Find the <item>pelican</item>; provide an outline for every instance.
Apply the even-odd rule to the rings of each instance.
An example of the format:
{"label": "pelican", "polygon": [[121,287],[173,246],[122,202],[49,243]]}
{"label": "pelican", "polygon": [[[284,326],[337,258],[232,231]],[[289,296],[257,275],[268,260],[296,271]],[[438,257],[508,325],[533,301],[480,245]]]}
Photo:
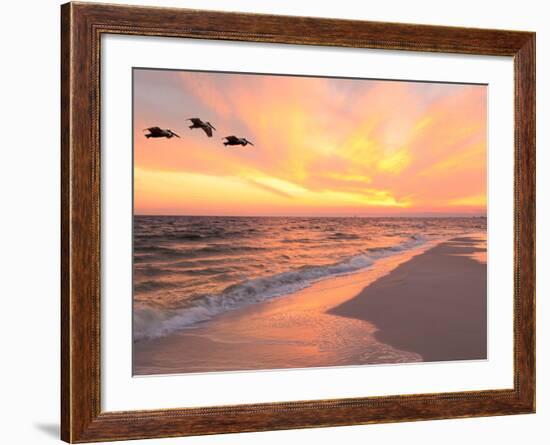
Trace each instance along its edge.
{"label": "pelican", "polygon": [[152,127],[142,130],[150,132],[144,136],[147,138],[167,138],[169,139],[175,136],[176,137],[180,138],[180,136],[171,130],[169,129],[162,129],[159,127]]}
{"label": "pelican", "polygon": [[254,146],[254,144],[246,139],[247,138],[239,138],[235,136],[231,135],[233,136],[228,136],[224,138],[223,139],[227,140],[223,143],[224,145],[225,146],[229,145],[231,146],[238,145],[245,146],[249,144],[253,146]]}
{"label": "pelican", "polygon": [[199,128],[203,130],[206,134],[208,137],[212,137],[213,133],[212,129],[213,130],[216,130],[214,126],[209,122],[204,122],[199,118],[190,118],[186,120],[193,122],[192,123],[192,125],[188,127],[191,129]]}

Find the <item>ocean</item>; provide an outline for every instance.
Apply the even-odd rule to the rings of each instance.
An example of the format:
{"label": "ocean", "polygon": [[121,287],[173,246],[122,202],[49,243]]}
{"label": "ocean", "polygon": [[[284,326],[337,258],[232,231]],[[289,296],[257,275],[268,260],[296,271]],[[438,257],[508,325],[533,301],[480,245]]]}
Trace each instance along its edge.
{"label": "ocean", "polygon": [[201,327],[217,317],[235,309],[288,295],[325,279],[359,272],[375,267],[378,260],[437,241],[441,241],[459,235],[486,231],[486,218],[387,218],[275,217],[146,216],[134,216],[133,318],[133,341],[158,338],[180,331]]}

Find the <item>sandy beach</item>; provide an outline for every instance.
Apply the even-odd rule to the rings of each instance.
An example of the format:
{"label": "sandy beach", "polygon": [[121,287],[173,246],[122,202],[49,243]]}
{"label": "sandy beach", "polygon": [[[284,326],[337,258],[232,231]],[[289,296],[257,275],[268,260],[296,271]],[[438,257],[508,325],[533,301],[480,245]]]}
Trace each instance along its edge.
{"label": "sandy beach", "polygon": [[373,283],[352,299],[330,310],[332,314],[372,322],[378,329],[374,336],[380,341],[398,348],[420,354],[424,361],[436,361],[485,359],[487,355],[486,263],[482,255],[486,250],[478,246],[479,242],[473,237],[460,237],[441,244],[399,266],[389,274]]}
{"label": "sandy beach", "polygon": [[486,250],[484,237],[471,235],[455,238],[446,242],[400,253],[376,262],[376,266],[362,272],[327,279],[292,294],[230,311],[208,322],[161,338],[134,343],[134,374],[139,375],[336,366],[454,360],[486,359]]}

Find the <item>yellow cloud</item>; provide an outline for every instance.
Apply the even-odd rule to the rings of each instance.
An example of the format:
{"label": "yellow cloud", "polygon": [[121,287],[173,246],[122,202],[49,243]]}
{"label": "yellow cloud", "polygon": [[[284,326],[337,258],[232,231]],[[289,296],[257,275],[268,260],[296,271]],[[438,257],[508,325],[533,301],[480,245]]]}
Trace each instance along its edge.
{"label": "yellow cloud", "polygon": [[487,198],[485,194],[481,195],[468,196],[466,197],[450,200],[447,205],[454,206],[464,206],[481,207],[485,207],[487,204]]}
{"label": "yellow cloud", "polygon": [[402,149],[388,156],[383,158],[377,162],[377,166],[378,170],[385,172],[397,174],[403,170],[410,164],[412,157],[410,153],[407,149]]}
{"label": "yellow cloud", "polygon": [[469,146],[462,146],[460,151],[454,153],[442,160],[433,164],[427,169],[418,174],[422,176],[438,173],[443,175],[447,175],[451,172],[474,168],[485,168],[486,144],[485,142],[480,142]]}
{"label": "yellow cloud", "polygon": [[[270,177],[253,177],[245,178],[234,176],[221,177],[213,175],[150,170],[137,167],[135,171],[135,207],[137,213],[164,213],[177,214],[178,206],[185,205],[186,213],[199,215],[218,214],[230,214],[234,212],[245,214],[260,214],[272,211],[283,214],[286,208],[305,212],[309,209],[339,209],[351,206],[356,209],[375,207],[386,207],[405,208],[411,205],[409,200],[397,200],[388,190],[366,189],[361,192],[341,192],[328,190],[312,191],[290,182]],[[214,196],[223,197],[213,201]]]}
{"label": "yellow cloud", "polygon": [[343,181],[358,182],[368,184],[372,182],[372,177],[364,175],[358,174],[350,174],[334,172],[328,172],[323,175],[324,177],[329,178],[335,179]]}

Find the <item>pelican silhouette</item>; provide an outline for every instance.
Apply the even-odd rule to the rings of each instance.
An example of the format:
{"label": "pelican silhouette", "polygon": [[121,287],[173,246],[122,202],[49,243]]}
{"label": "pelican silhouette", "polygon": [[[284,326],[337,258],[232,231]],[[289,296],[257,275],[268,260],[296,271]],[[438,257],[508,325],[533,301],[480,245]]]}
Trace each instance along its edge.
{"label": "pelican silhouette", "polygon": [[241,138],[231,135],[233,136],[228,136],[224,138],[223,139],[227,140],[223,143],[225,147],[226,146],[228,145],[233,146],[238,145],[245,146],[249,144],[253,146],[254,146],[254,144],[246,139],[247,138]]}
{"label": "pelican silhouette", "polygon": [[193,122],[192,123],[192,125],[188,127],[191,129],[199,128],[203,130],[206,134],[208,137],[212,137],[213,133],[214,132],[212,131],[217,129],[209,122],[204,122],[199,118],[190,118],[186,120]]}
{"label": "pelican silhouette", "polygon": [[180,138],[180,136],[171,130],[169,129],[162,129],[159,127],[152,127],[142,130],[150,132],[144,136],[147,138],[167,138],[169,139],[175,136],[176,137]]}

